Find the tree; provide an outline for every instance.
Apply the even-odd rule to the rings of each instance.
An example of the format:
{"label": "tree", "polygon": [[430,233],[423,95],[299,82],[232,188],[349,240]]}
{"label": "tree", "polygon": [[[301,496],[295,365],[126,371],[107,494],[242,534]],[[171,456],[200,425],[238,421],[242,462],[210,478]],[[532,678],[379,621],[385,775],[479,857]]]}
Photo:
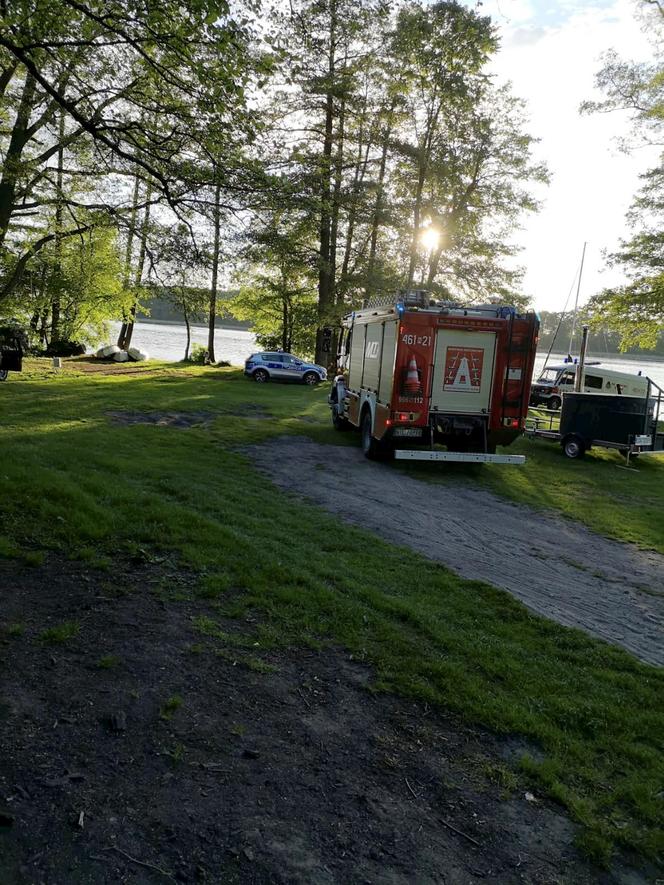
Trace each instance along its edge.
{"label": "tree", "polygon": [[268,349],[279,349],[309,357],[315,351],[318,308],[315,292],[316,259],[310,223],[306,216],[297,222],[288,213],[275,211],[268,218],[263,228],[253,236],[252,241],[244,250],[245,262],[240,276],[246,281],[227,308],[238,320],[250,320],[259,344]]}
{"label": "tree", "polygon": [[[94,0],[15,0],[0,19],[0,102],[11,123],[2,143],[3,173],[0,182],[0,243],[3,271],[0,302],[16,289],[29,262],[49,243],[85,232],[90,224],[107,223],[109,217],[125,229],[134,210],[124,182],[136,175],[152,188],[151,203],[162,203],[178,216],[208,201],[202,194],[213,181],[212,162],[227,194],[245,189],[241,152],[237,148],[254,131],[251,118],[244,110],[244,89],[249,71],[246,29],[221,0],[205,0],[185,5],[169,0],[111,0],[102,4]],[[83,204],[67,199],[63,230],[39,230],[34,221],[53,200],[53,171],[48,161],[64,151],[66,163],[61,171],[65,178],[103,176],[103,182]],[[59,112],[64,112],[64,127],[56,125]]]}
{"label": "tree", "polygon": [[[326,362],[322,326],[335,325],[338,317],[368,297],[418,282],[467,301],[498,295],[517,300],[521,272],[513,267],[511,236],[523,213],[538,208],[529,190],[533,182],[546,181],[546,170],[532,160],[533,139],[526,133],[523,109],[507,88],[494,88],[483,68],[498,44],[489,19],[452,0],[423,6],[411,1],[395,9],[371,0],[349,5],[348,0],[299,0],[282,26],[284,51],[278,71],[283,83],[268,94],[268,101],[279,108],[266,128],[272,139],[264,148],[267,169],[275,174],[277,192],[288,195],[288,213],[311,218],[316,253],[318,322],[316,360]],[[446,232],[436,249],[426,254],[421,246],[422,232],[430,224]]]}
{"label": "tree", "polygon": [[[628,280],[625,284],[606,289],[591,299],[587,307],[591,321],[596,327],[605,324],[621,333],[621,350],[634,346],[653,348],[664,325],[664,155],[660,155],[660,164],[642,175],[643,184],[628,215],[628,221],[634,232],[631,238],[621,241],[620,248],[608,256],[609,264],[622,270]],[[586,102],[582,107],[583,112],[603,112],[625,109],[631,111],[637,143],[648,142],[661,145],[664,134],[664,55],[661,49],[664,42],[664,7],[655,0],[644,0],[643,8],[657,46],[655,62],[649,65],[637,65],[623,61],[613,52],[606,56],[604,65],[596,77],[598,86],[605,92],[606,98],[601,102]]]}
{"label": "tree", "polygon": [[[26,322],[48,351],[71,350],[73,344],[93,344],[108,333],[107,322],[120,314],[128,306],[131,293],[127,293],[122,284],[122,265],[119,253],[117,233],[113,227],[92,226],[80,236],[67,238],[57,250],[54,241],[42,249],[31,264],[19,287],[7,302],[9,312]],[[58,302],[58,326],[54,335],[53,305]]]}
{"label": "tree", "polygon": [[191,320],[204,317],[209,305],[209,290],[199,284],[206,271],[206,258],[192,241],[190,230],[187,225],[181,224],[174,228],[160,228],[155,238],[158,242],[155,248],[154,265],[155,277],[167,299],[182,312],[186,328],[186,344],[183,358],[186,362],[190,358],[191,340]]}

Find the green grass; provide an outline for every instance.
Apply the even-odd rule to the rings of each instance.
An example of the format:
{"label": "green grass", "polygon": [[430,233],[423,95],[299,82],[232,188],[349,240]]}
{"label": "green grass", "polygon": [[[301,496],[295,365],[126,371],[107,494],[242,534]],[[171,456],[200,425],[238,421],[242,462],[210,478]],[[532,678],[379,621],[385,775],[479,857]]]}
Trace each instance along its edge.
{"label": "green grass", "polygon": [[5,635],[12,638],[16,638],[24,635],[25,631],[25,625],[20,622],[14,622],[4,626],[3,631]]}
{"label": "green grass", "polygon": [[120,662],[120,657],[113,655],[106,655],[99,658],[96,664],[97,668],[105,670],[113,669],[119,666]]}
{"label": "green grass", "polygon": [[79,635],[80,631],[80,625],[74,622],[64,622],[64,623],[48,628],[42,631],[39,636],[39,640],[45,644],[52,645],[64,645]]}
{"label": "green grass", "polygon": [[181,696],[177,695],[173,695],[165,700],[160,709],[160,718],[166,720],[170,720],[178,709],[182,706],[183,700]]}
{"label": "green grass", "polygon": [[[197,587],[186,591],[202,611],[190,624],[192,641],[234,660],[242,651],[335,644],[374,667],[375,686],[438,706],[500,733],[520,735],[533,749],[520,760],[519,776],[564,805],[582,826],[582,843],[594,857],[606,860],[615,845],[630,847],[654,859],[664,853],[663,793],[664,674],[616,648],[537,617],[505,593],[481,583],[462,580],[439,565],[337,521],[322,511],[288,497],[260,475],[235,447],[283,433],[301,432],[320,440],[356,444],[352,434],[336,434],[328,428],[324,389],[250,384],[234,369],[156,367],[131,376],[84,376],[75,368],[56,375],[39,363],[28,363],[28,373],[0,386],[0,443],[3,453],[0,488],[8,550],[54,550],[81,558],[93,549],[100,558],[139,556],[144,564],[174,555],[181,567],[201,576]],[[473,482],[482,481],[499,492],[568,511],[584,509],[581,491],[573,504],[565,496],[585,481],[606,521],[613,504],[631,526],[649,530],[652,546],[663,548],[661,521],[641,515],[631,494],[636,480],[648,500],[662,500],[662,467],[651,462],[637,476],[616,470],[612,455],[576,465],[542,444],[522,442],[516,448],[536,452],[527,468],[451,473]],[[209,411],[218,416],[209,429],[116,425],[103,414],[109,410]],[[238,635],[220,627],[221,617],[242,619]],[[271,416],[267,421],[250,414],[254,404]],[[495,775],[508,788],[509,774]]]}

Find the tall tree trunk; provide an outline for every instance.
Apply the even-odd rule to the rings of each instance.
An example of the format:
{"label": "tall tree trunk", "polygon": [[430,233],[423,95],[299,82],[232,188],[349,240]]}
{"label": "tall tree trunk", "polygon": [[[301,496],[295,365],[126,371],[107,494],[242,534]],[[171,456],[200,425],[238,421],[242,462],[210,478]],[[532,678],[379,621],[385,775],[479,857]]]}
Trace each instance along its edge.
{"label": "tall tree trunk", "polygon": [[282,349],[286,352],[290,352],[290,344],[288,327],[289,325],[289,307],[287,289],[287,275],[283,266],[281,267],[282,314],[282,328],[281,339]]}
{"label": "tall tree trunk", "polygon": [[182,303],[183,315],[185,323],[186,329],[186,344],[184,358],[185,363],[189,358],[189,354],[191,342],[191,330],[189,316],[185,299],[183,299]]}
{"label": "tall tree trunk", "polygon": [[[123,282],[123,290],[127,291],[130,285],[134,235],[137,218],[137,211],[140,189],[140,180],[137,174],[135,178],[129,227],[127,235],[127,241],[125,253],[125,262]],[[118,335],[117,346],[122,348],[125,337],[127,333],[128,323],[128,316],[125,315]]]}
{"label": "tall tree trunk", "polygon": [[315,356],[317,362],[322,363],[328,357],[323,348],[323,327],[328,320],[333,294],[333,284],[330,247],[331,233],[331,191],[334,108],[334,97],[333,88],[336,69],[336,51],[337,9],[336,0],[330,0],[330,21],[327,92],[325,104],[324,142],[321,162],[319,252],[318,317],[319,326],[317,330]]}
{"label": "tall tree trunk", "polygon": [[63,170],[65,119],[64,110],[60,108],[59,117],[59,145],[57,155],[56,194],[55,229],[56,236],[54,243],[55,252],[54,273],[56,289],[51,304],[51,326],[50,347],[56,347],[60,339],[61,296],[62,278],[62,243],[63,221],[63,204],[64,200],[63,185]]}
{"label": "tall tree trunk", "polygon": [[212,276],[209,307],[208,342],[207,353],[208,351],[208,361],[212,363],[216,362],[215,349],[215,332],[216,312],[220,247],[220,208],[221,186],[218,182],[215,191],[214,226],[214,238],[212,262]]}
{"label": "tall tree trunk", "polygon": [[377,186],[376,196],[372,221],[369,251],[366,274],[365,299],[369,298],[374,289],[374,277],[378,235],[380,224],[383,202],[383,194],[386,169],[386,163],[391,132],[391,125],[387,125],[383,139]]}
{"label": "tall tree trunk", "polygon": [[[147,238],[150,215],[150,202],[152,191],[152,182],[148,181],[145,198],[146,204],[144,212],[140,235],[140,246],[135,280],[136,292],[140,287],[142,280],[146,254],[147,244]],[[121,346],[123,350],[128,350],[130,346],[134,328],[138,302],[138,295],[135,296],[131,309],[129,320],[123,342]]]}
{"label": "tall tree trunk", "polygon": [[344,139],[345,115],[346,105],[345,98],[342,98],[339,109],[337,135],[336,141],[337,145],[334,164],[334,183],[331,201],[330,244],[330,302],[336,302],[336,269],[337,247],[340,207],[341,195]]}
{"label": "tall tree trunk", "polygon": [[422,154],[419,159],[418,179],[413,210],[413,232],[411,241],[407,284],[407,288],[412,287],[418,256],[418,241],[420,229],[422,197],[426,175],[426,165]]}
{"label": "tall tree trunk", "polygon": [[15,121],[2,163],[2,177],[0,181],[0,247],[4,242],[15,206],[16,188],[20,175],[20,165],[22,152],[29,139],[29,122],[35,94],[35,81],[31,74],[27,74],[23,87]]}
{"label": "tall tree trunk", "polygon": [[349,209],[344,251],[340,279],[340,287],[337,300],[343,299],[345,284],[347,280],[355,230],[355,223],[357,214],[359,191],[362,184],[368,167],[369,153],[372,142],[372,135],[370,129],[365,146],[364,141],[364,126],[366,111],[366,101],[365,103],[358,138],[358,148],[351,190],[352,196],[351,204]]}

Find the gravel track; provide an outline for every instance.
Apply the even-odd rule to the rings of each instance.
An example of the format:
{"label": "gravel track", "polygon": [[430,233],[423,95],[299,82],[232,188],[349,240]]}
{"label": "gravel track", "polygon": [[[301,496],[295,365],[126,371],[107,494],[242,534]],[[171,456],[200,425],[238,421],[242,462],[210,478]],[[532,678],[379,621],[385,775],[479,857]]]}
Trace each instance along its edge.
{"label": "gravel track", "polygon": [[347,521],[370,530],[391,541],[409,547],[448,566],[464,578],[481,580],[508,591],[532,610],[569,627],[578,628],[624,648],[645,662],[664,666],[664,556],[600,536],[576,522],[520,504],[512,504],[471,483],[436,485],[407,476],[392,465],[368,462],[358,448],[324,445],[299,437],[285,437],[246,450],[258,467],[280,487],[305,497]]}

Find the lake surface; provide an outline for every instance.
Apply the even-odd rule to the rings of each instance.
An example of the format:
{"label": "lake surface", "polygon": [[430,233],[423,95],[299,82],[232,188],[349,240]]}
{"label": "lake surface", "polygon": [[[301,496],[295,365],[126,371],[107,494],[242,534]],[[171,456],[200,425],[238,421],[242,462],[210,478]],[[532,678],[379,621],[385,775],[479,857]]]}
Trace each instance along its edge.
{"label": "lake surface", "polygon": [[[178,361],[184,358],[186,339],[186,328],[183,324],[148,322],[140,322],[135,325],[131,344],[148,353],[150,357],[161,360]],[[243,330],[217,327],[215,333],[215,356],[218,361],[225,360],[236,366],[243,366],[246,359],[257,350],[255,336],[251,332]],[[207,346],[208,328],[202,325],[191,325],[192,343]],[[120,327],[120,323],[111,323],[110,342],[115,343]]]}
{"label": "lake surface", "polygon": [[[157,360],[183,360],[186,340],[186,330],[184,325],[171,323],[141,322],[136,324],[131,342]],[[232,365],[242,366],[247,358],[258,349],[255,337],[250,331],[226,328],[217,328],[215,335],[215,352],[218,360],[228,360]],[[636,359],[630,356],[610,355],[606,356],[589,354],[588,360],[596,360],[615,370],[636,374],[640,371],[664,389],[664,359],[653,358]],[[192,342],[207,346],[207,326],[192,325]],[[538,354],[535,365],[535,378],[540,373],[547,354],[543,352]],[[553,365],[563,363],[565,354],[552,354],[548,363]],[[110,341],[116,341],[120,323],[113,323]]]}

